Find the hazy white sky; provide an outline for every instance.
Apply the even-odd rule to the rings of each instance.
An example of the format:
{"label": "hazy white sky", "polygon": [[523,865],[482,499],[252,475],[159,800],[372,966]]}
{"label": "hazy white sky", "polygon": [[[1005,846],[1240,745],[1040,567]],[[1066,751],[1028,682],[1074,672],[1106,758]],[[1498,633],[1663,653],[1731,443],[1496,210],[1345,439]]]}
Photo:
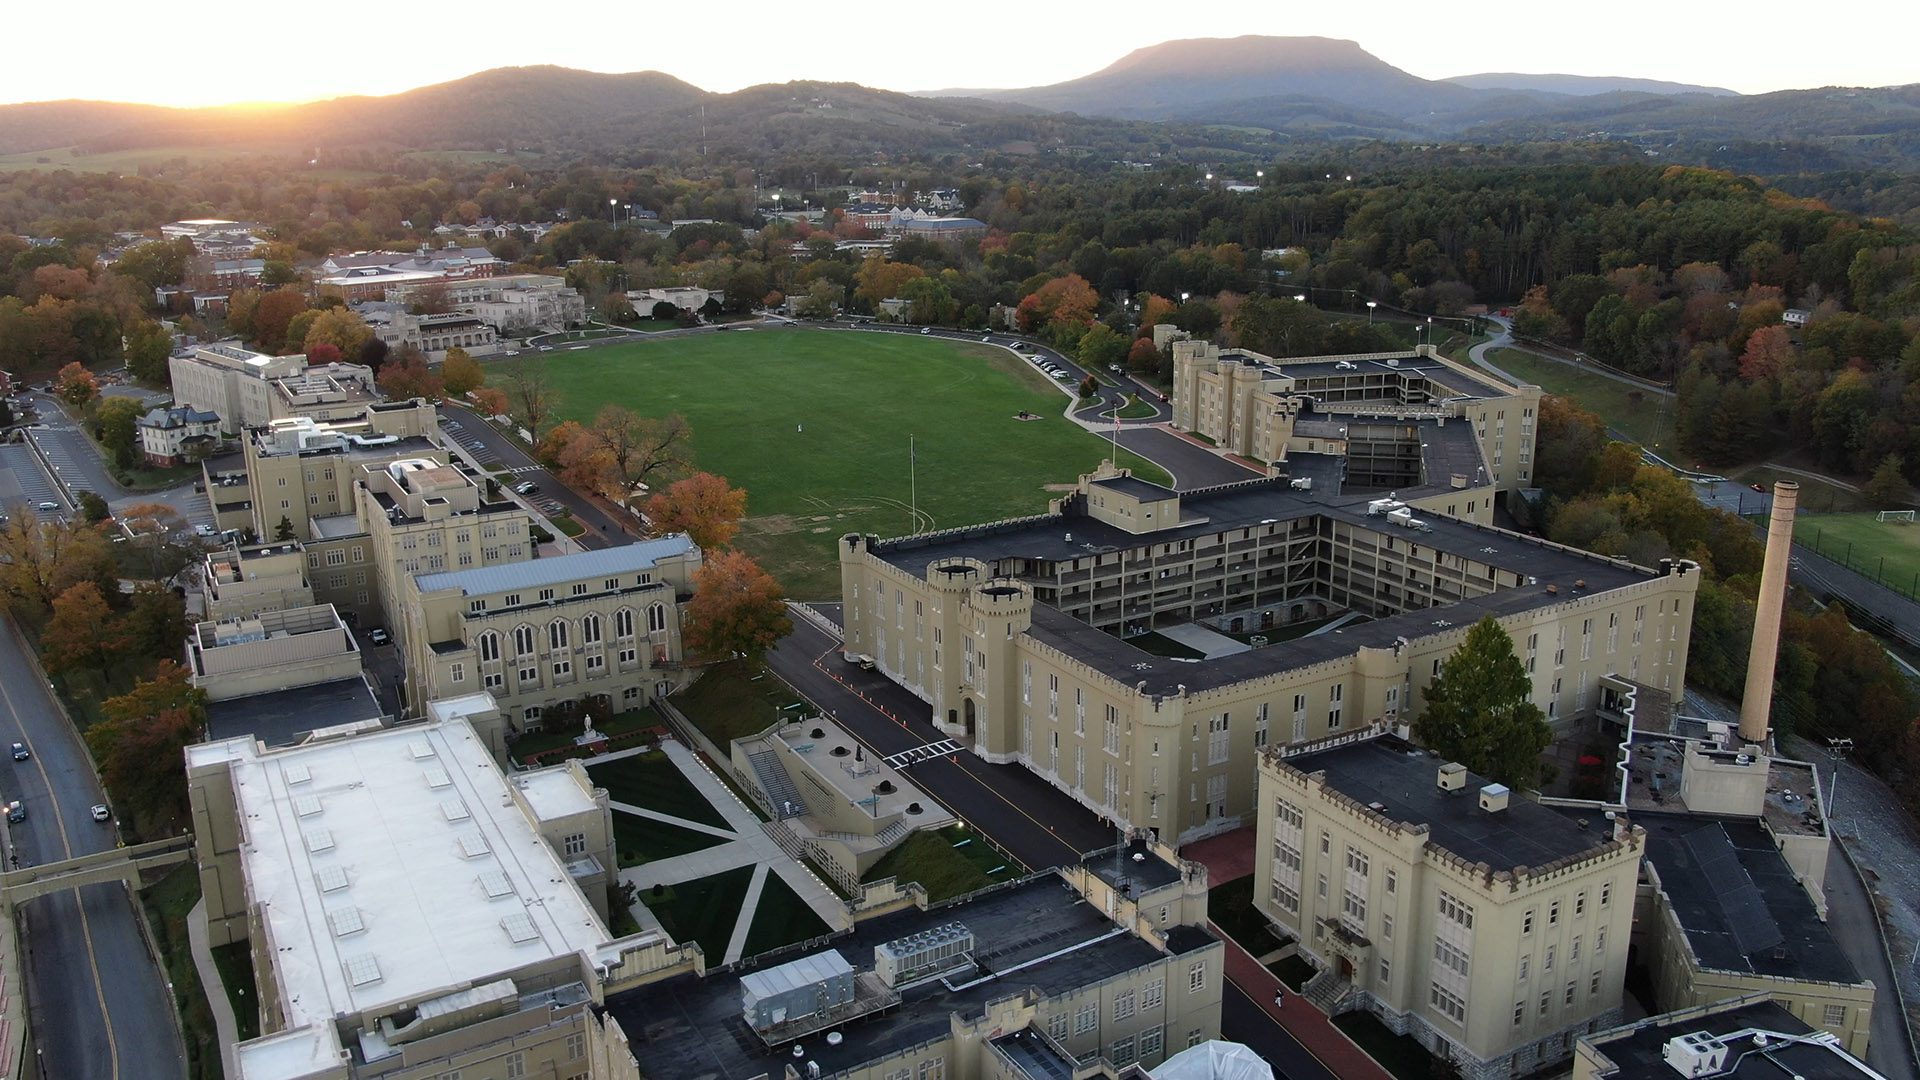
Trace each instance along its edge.
{"label": "hazy white sky", "polygon": [[197,105],[390,93],[503,65],[554,64],[610,72],[656,69],[714,91],[801,78],[848,81],[894,90],[1038,85],[1090,74],[1137,47],[1173,38],[1269,34],[1344,37],[1417,76],[1437,78],[1483,71],[1555,72],[1669,79],[1752,92],[1827,85],[1874,86],[1920,82],[1920,58],[1911,45],[1917,17],[1909,0],[1856,0],[1821,16],[1800,1],[1758,0],[1734,7],[1677,0],[1512,3],[1508,0],[1373,0],[1321,3],[1227,0],[1198,4],[1133,0],[971,0],[929,5],[820,4],[739,0],[718,4],[577,3],[566,0],[337,0],[319,5],[225,0],[27,0],[0,6],[0,27],[10,46],[0,72],[0,102],[78,98]]}

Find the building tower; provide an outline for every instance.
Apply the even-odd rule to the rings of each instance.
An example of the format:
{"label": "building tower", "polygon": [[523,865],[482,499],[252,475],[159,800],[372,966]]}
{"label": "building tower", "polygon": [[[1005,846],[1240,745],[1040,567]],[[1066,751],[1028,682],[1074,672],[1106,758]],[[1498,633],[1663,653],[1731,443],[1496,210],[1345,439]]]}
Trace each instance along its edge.
{"label": "building tower", "polygon": [[1755,622],[1738,732],[1743,742],[1766,747],[1769,733],[1770,705],[1791,551],[1798,485],[1790,480],[1775,483],[1761,581],[1756,603]]}

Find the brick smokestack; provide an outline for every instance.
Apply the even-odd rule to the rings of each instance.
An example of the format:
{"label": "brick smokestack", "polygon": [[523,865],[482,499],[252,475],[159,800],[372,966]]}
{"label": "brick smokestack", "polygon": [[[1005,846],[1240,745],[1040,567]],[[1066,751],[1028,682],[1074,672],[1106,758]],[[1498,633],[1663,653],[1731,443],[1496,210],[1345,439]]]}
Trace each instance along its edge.
{"label": "brick smokestack", "polygon": [[1761,580],[1757,598],[1753,636],[1738,733],[1744,742],[1765,746],[1768,740],[1771,698],[1791,552],[1798,484],[1790,480],[1775,483]]}

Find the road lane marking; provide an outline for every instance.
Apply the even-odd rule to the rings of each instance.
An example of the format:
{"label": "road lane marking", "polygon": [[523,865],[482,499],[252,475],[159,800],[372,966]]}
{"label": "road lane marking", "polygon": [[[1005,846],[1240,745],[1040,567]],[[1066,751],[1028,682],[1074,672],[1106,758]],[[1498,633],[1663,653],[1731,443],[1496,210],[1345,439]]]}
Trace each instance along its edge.
{"label": "road lane marking", "polygon": [[[104,994],[102,976],[83,899],[77,890],[72,890],[87,951],[95,993],[106,1034],[113,1080],[118,1080],[120,1069],[116,1038]],[[72,847],[55,788],[38,754],[29,756],[47,789],[61,843],[63,859],[72,857]],[[21,713],[1,681],[0,694],[31,751],[30,737]],[[16,623],[9,619],[8,626],[16,642],[24,651],[28,651],[25,640]],[[54,710],[61,724],[67,722],[56,704]],[[82,753],[90,753],[82,741]],[[134,917],[144,917],[136,908]]]}

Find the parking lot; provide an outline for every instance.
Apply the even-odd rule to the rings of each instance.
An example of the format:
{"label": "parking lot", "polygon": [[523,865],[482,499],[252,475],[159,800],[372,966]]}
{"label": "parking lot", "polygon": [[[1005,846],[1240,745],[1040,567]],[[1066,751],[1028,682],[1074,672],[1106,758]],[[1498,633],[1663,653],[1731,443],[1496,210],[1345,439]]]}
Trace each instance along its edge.
{"label": "parking lot", "polygon": [[24,507],[45,518],[50,512],[40,508],[41,504],[51,502],[58,504],[61,509],[53,516],[65,516],[67,505],[33,455],[32,451],[24,444],[0,444],[0,506],[10,515],[18,514]]}

